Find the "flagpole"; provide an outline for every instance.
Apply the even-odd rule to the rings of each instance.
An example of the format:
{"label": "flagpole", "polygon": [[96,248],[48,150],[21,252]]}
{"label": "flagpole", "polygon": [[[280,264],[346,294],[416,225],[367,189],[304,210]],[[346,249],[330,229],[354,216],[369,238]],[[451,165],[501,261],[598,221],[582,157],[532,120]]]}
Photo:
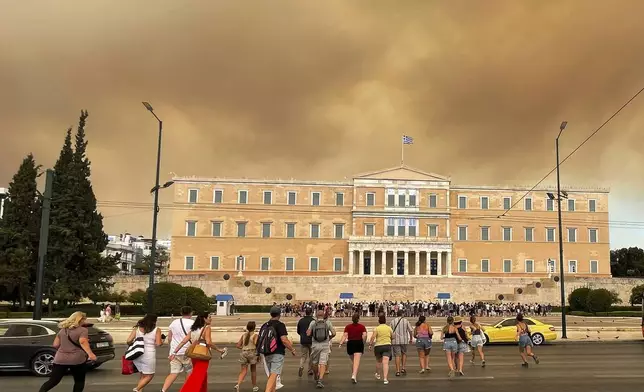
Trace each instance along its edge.
{"label": "flagpole", "polygon": [[401,137],[401,166],[404,166],[404,137]]}

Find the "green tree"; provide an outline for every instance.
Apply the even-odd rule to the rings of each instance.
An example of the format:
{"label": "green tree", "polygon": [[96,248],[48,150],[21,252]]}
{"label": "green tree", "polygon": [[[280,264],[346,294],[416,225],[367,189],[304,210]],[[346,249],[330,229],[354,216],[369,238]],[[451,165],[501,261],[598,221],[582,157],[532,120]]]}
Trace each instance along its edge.
{"label": "green tree", "polygon": [[616,277],[644,276],[644,250],[637,247],[633,247],[629,248],[623,248],[610,251],[611,269],[612,275]]}
{"label": "green tree", "polygon": [[146,291],[145,291],[141,289],[138,289],[128,294],[129,295],[127,300],[133,304],[138,305],[142,305],[146,298]]}
{"label": "green tree", "polygon": [[644,296],[644,283],[643,285],[639,285],[634,287],[631,292],[631,295],[629,301],[631,305],[638,305],[642,303],[642,300]]}
{"label": "green tree", "polygon": [[68,130],[62,150],[54,169],[56,174],[53,189],[48,274],[49,293],[52,298],[71,297],[78,298],[94,292],[107,291],[110,286],[109,279],[117,273],[116,258],[101,256],[107,244],[107,237],[103,230],[102,215],[97,211],[96,200],[90,180],[90,162],[86,155],[87,144],[85,132],[86,120],[89,114],[82,110],[72,149],[71,129]]}
{"label": "green tree", "polygon": [[586,310],[591,313],[604,312],[608,312],[613,304],[620,302],[619,298],[617,294],[606,289],[601,288],[592,290],[588,293],[586,306]]}
{"label": "green tree", "polygon": [[586,287],[582,287],[576,289],[572,291],[568,298],[568,302],[571,310],[576,311],[585,311],[587,308],[587,298],[592,289]]}
{"label": "green tree", "polygon": [[4,215],[0,222],[0,285],[6,286],[4,292],[17,294],[21,310],[26,309],[26,301],[30,298],[33,287],[38,256],[38,247],[40,220],[40,205],[38,198],[36,179],[39,169],[31,153],[24,159],[9,185],[8,192],[8,197],[5,201]]}
{"label": "green tree", "polygon": [[[169,262],[169,254],[165,248],[158,248],[156,257],[155,268],[155,274],[164,274],[167,270],[167,266]],[[151,255],[146,255],[141,257],[139,261],[134,265],[134,269],[140,274],[149,274],[149,266],[151,259]]]}

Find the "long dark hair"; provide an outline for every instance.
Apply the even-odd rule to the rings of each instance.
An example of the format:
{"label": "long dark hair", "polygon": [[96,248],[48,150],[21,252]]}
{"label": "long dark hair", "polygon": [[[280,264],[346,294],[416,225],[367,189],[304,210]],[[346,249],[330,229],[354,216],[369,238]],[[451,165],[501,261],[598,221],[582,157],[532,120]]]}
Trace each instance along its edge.
{"label": "long dark hair", "polygon": [[249,344],[251,335],[254,330],[256,329],[256,325],[255,321],[250,321],[247,323],[246,330],[247,328],[247,333],[245,334],[244,341],[243,345],[246,346]]}
{"label": "long dark hair", "polygon": [[153,314],[146,314],[142,319],[138,321],[136,326],[140,328],[143,328],[145,334],[152,332],[156,327],[157,320],[157,316]]}
{"label": "long dark hair", "polygon": [[192,330],[190,331],[196,331],[202,328],[206,325],[206,320],[207,320],[209,316],[209,312],[203,312],[199,314],[198,314],[193,324],[190,329]]}
{"label": "long dark hair", "polygon": [[426,319],[426,317],[421,315],[419,318],[419,319],[416,323],[416,327],[418,327],[424,323],[425,323]]}

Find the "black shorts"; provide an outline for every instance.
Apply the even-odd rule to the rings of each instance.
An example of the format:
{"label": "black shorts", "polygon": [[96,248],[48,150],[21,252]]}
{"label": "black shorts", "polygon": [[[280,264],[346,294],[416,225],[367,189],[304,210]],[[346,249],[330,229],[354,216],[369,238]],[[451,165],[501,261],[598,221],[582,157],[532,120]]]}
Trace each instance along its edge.
{"label": "black shorts", "polygon": [[377,359],[383,358],[384,357],[388,357],[390,360],[392,356],[392,346],[390,345],[384,345],[380,346],[375,346],[374,349],[374,353]]}
{"label": "black shorts", "polygon": [[347,342],[347,353],[350,357],[351,356],[357,353],[364,354],[364,342],[361,340],[351,340]]}

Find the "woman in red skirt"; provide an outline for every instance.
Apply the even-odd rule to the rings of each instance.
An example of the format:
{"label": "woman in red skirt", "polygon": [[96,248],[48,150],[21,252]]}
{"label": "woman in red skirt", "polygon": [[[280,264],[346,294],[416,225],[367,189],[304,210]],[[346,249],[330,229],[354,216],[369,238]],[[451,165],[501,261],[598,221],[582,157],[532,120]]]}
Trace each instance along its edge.
{"label": "woman in red skirt", "polygon": [[[177,352],[188,342],[197,342],[201,339],[205,340],[206,344],[211,348],[221,353],[222,359],[228,351],[225,349],[219,349],[212,343],[211,334],[211,318],[208,311],[198,315],[190,330],[190,332],[177,347],[174,354],[173,352],[169,358],[172,361]],[[180,392],[207,392],[209,360],[192,359],[193,369],[182,388]]]}

